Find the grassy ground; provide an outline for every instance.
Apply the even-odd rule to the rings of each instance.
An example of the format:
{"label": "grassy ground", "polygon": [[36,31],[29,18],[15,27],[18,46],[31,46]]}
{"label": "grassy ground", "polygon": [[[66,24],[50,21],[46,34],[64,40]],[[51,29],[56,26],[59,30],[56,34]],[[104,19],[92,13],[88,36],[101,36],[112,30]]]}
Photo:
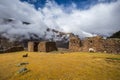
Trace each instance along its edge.
{"label": "grassy ground", "polygon": [[[51,53],[27,52],[14,52],[16,53],[12,53],[0,54],[0,80],[120,80],[120,55],[111,54],[93,53],[82,53],[78,52],[61,54],[62,53],[57,52]],[[20,68],[23,68],[21,67],[26,67],[30,70],[28,72],[19,74],[17,73]],[[16,65],[21,62],[29,62],[29,64],[25,66],[17,67]],[[29,57],[25,58],[22,57],[23,53],[24,54],[27,53],[28,53]]]}

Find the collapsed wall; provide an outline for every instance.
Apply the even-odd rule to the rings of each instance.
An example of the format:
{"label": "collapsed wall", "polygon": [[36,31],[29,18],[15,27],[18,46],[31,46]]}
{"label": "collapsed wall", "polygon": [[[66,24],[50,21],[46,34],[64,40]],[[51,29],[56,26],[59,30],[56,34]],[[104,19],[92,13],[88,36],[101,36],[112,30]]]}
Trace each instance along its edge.
{"label": "collapsed wall", "polygon": [[80,48],[82,45],[80,38],[76,36],[76,37],[73,35],[70,36],[69,45],[69,50],[74,51],[81,51]]}
{"label": "collapsed wall", "polygon": [[14,52],[19,51],[23,51],[25,49],[21,46],[13,46],[15,47],[11,47],[4,51],[8,53],[9,52]]}
{"label": "collapsed wall", "polygon": [[96,52],[100,52],[115,53],[120,53],[120,39],[116,38],[118,39],[113,38],[107,39],[103,39],[103,37],[99,36],[84,38],[86,39],[80,40],[81,39],[77,36],[73,35],[71,37],[70,35],[69,45],[69,49],[72,51],[83,51],[87,52],[91,49],[93,49],[95,53]]}
{"label": "collapsed wall", "polygon": [[120,53],[120,39],[116,38],[112,38],[110,39],[106,39],[106,40],[103,45],[104,45],[104,48],[106,49],[103,49],[109,53]]}
{"label": "collapsed wall", "polygon": [[4,37],[1,37],[0,35],[0,53],[6,53],[10,52],[23,51],[24,49],[24,48],[20,42],[16,41],[11,41],[8,39]]}
{"label": "collapsed wall", "polygon": [[1,50],[0,53],[7,53],[12,52],[23,51],[25,49],[21,46],[15,46],[8,48],[9,49]]}
{"label": "collapsed wall", "polygon": [[94,49],[96,52],[103,52],[104,50],[103,44],[104,42],[103,38],[99,36],[94,36],[96,37],[89,37],[84,39],[83,42],[82,51],[89,51],[90,48]]}

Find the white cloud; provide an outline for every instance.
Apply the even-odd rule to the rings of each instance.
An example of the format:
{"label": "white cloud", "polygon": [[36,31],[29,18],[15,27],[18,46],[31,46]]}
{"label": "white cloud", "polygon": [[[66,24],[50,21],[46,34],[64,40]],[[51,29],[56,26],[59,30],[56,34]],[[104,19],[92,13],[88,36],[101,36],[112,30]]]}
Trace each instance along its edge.
{"label": "white cloud", "polygon": [[[38,34],[40,38],[43,34],[44,36],[44,31],[45,31],[47,27],[43,21],[42,22],[42,17],[41,13],[34,8],[35,7],[29,4],[24,2],[25,3],[18,1],[20,0],[12,0],[12,2],[9,0],[0,0],[0,33],[4,33],[2,34],[9,38],[12,38],[16,36],[16,35],[19,36],[23,36],[23,35],[27,38],[29,38],[29,33],[31,33]],[[4,23],[6,22],[2,19],[8,19],[12,18],[16,20],[9,23]],[[23,25],[21,21],[23,21],[31,23],[30,25]]]}
{"label": "white cloud", "polygon": [[42,9],[42,13],[43,12],[45,16],[44,17],[45,19],[44,20],[47,24],[47,22],[49,23],[46,25],[50,26],[49,24],[53,24],[52,26],[58,26],[64,30],[64,31],[69,32],[73,32],[80,35],[81,36],[90,36],[83,33],[85,32],[91,34],[89,33],[93,33],[103,35],[109,36],[109,35],[118,30],[120,30],[120,22],[119,24],[120,18],[120,1],[116,1],[118,2],[108,3],[104,3],[96,4],[96,5],[91,7],[90,9],[84,10],[80,10],[74,7],[71,7],[71,13],[66,13],[64,9],[64,7],[61,7],[54,3],[49,3],[50,8],[49,6],[48,8],[48,4],[46,5],[44,9]]}
{"label": "white cloud", "polygon": [[[13,37],[16,35],[22,36],[23,35],[28,38],[29,38],[29,33],[34,33],[38,35],[40,37],[44,35],[44,31],[45,31],[47,27],[53,28],[58,30],[68,32],[72,32],[79,35],[79,36],[84,37],[88,36],[92,36],[96,34],[104,35],[108,36],[114,32],[120,30],[120,1],[113,2],[109,3],[103,3],[97,4],[86,10],[83,10],[77,9],[75,4],[73,3],[71,6],[71,7],[66,8],[62,6],[58,5],[55,2],[51,1],[53,2],[48,1],[45,6],[44,8],[39,8],[39,10],[35,10],[34,6],[24,2],[20,2],[19,0],[12,0],[12,2],[9,0],[0,0],[0,33],[4,32],[5,31],[4,35],[8,36],[9,37]],[[18,22],[16,22],[9,24],[2,24],[2,19],[5,18],[13,18]],[[30,25],[24,25],[20,22],[18,21],[24,21],[29,22],[32,24]]]}

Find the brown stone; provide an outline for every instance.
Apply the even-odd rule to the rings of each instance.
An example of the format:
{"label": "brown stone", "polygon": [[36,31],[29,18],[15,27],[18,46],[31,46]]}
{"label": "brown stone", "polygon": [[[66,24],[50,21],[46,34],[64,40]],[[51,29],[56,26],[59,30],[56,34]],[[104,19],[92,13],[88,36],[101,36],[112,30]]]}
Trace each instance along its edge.
{"label": "brown stone", "polygon": [[82,45],[80,38],[76,37],[78,36],[75,37],[75,35],[71,35],[70,37],[69,44],[69,49],[72,51],[80,51],[80,48]]}
{"label": "brown stone", "polygon": [[103,39],[101,36],[89,37],[82,40],[79,40],[81,39],[77,36],[73,35],[71,37],[70,35],[69,45],[69,49],[72,51],[83,51],[88,52],[90,48],[94,49],[96,53],[97,52],[101,52],[114,53],[120,53],[120,40],[118,37],[117,39],[115,38]]}
{"label": "brown stone", "polygon": [[28,42],[28,51],[31,52],[38,51],[38,46],[39,42]]}
{"label": "brown stone", "polygon": [[43,41],[45,42],[40,42],[38,46],[38,51],[40,52],[44,52],[57,51],[56,43],[54,42],[47,42]]}
{"label": "brown stone", "polygon": [[9,52],[14,52],[19,51],[23,51],[25,49],[21,46],[13,46],[15,47],[11,47],[4,51],[8,53]]}

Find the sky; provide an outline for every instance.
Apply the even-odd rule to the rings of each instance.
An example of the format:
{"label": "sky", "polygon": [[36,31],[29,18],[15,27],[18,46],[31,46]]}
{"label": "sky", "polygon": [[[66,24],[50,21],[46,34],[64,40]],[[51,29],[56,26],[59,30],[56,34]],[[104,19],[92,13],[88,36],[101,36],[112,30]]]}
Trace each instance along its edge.
{"label": "sky", "polygon": [[[9,37],[19,36],[23,36],[23,35],[27,38],[29,38],[29,33],[33,33],[39,35],[37,36],[41,37],[44,35],[45,31],[48,27],[54,29],[65,32],[71,32],[82,37],[89,37],[97,35],[108,36],[109,36],[115,32],[120,30],[120,0],[11,0],[13,1],[7,0],[0,0],[0,33],[2,33],[2,35]],[[16,20],[14,22],[5,24],[3,20],[3,19],[7,19],[5,18],[12,18]],[[24,25],[20,22],[22,21],[25,21],[31,23],[30,25]]]}
{"label": "sky", "polygon": [[57,3],[55,4],[62,5],[65,7],[67,7],[71,6],[71,4],[75,3],[77,7],[77,8],[82,9],[86,9],[90,7],[92,4],[92,6],[98,3],[109,3],[117,1],[118,0],[20,0],[23,2],[27,2],[34,5],[37,10],[40,6],[42,9],[45,5],[47,1],[53,1]]}

